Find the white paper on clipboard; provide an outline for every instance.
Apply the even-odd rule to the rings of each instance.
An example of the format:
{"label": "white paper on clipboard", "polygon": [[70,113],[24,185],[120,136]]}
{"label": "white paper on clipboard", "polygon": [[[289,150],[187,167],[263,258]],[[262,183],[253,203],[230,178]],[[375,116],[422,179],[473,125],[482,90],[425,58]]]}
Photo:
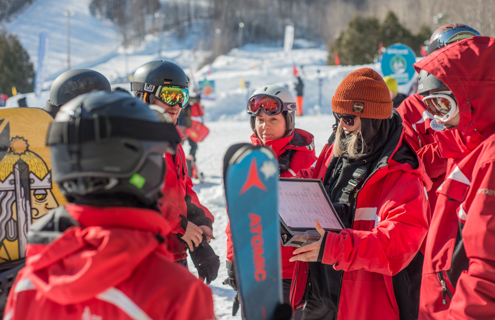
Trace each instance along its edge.
{"label": "white paper on clipboard", "polygon": [[315,220],[318,220],[320,224],[324,229],[331,230],[342,230],[343,226],[331,204],[327,196],[320,180],[314,179],[291,179],[281,178],[279,182],[279,214],[284,223],[291,229],[315,229]]}

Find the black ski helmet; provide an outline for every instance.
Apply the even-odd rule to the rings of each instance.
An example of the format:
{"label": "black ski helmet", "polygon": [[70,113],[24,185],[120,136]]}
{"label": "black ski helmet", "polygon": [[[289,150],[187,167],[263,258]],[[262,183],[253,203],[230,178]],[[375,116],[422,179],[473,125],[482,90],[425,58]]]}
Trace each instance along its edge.
{"label": "black ski helmet", "polygon": [[47,143],[51,148],[51,156],[55,181],[69,201],[91,197],[132,197],[146,206],[153,206],[159,197],[165,171],[165,164],[162,157],[166,151],[180,143],[181,139],[173,124],[161,122],[157,115],[143,102],[122,92],[108,92],[100,91],[79,96],[63,106],[49,129]]}
{"label": "black ski helmet", "polygon": [[442,89],[451,91],[450,90],[445,84],[433,75],[424,70],[420,70],[418,81],[418,94],[422,96],[427,96],[429,95],[431,90]]}
{"label": "black ski helmet", "polygon": [[57,77],[54,81],[50,89],[50,102],[54,105],[59,107],[76,97],[80,95],[94,91],[111,91],[111,86],[107,78],[100,73],[96,71],[88,69],[73,69],[65,72]]}
{"label": "black ski helmet", "polygon": [[131,91],[144,95],[140,97],[146,102],[149,103],[149,94],[155,94],[158,87],[163,85],[176,86],[183,88],[188,88],[189,81],[183,69],[174,63],[167,61],[159,60],[161,61],[155,61],[149,62],[143,65],[136,70],[133,77],[133,81],[131,83]]}
{"label": "black ski helmet", "polygon": [[467,25],[458,23],[449,23],[435,30],[430,38],[427,53],[429,55],[436,50],[444,47],[452,43],[474,36],[480,36],[480,33],[476,30]]}
{"label": "black ski helmet", "polygon": [[[295,106],[289,111],[282,111],[282,115],[284,116],[286,123],[286,131],[284,137],[290,136],[293,132],[295,127],[296,107],[295,99],[291,93],[287,88],[277,85],[270,85],[259,88],[249,97],[248,102],[253,96],[260,95],[265,95],[277,98],[283,103],[291,103]],[[250,125],[254,133],[256,134],[255,126],[256,116],[250,116]]]}

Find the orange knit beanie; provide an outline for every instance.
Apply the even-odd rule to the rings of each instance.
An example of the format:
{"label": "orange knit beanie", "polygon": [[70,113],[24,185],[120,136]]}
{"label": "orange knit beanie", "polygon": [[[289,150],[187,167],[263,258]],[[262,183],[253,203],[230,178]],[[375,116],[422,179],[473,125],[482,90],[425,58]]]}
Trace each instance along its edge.
{"label": "orange knit beanie", "polygon": [[387,85],[379,74],[375,71],[369,68],[361,68],[349,74],[341,83],[337,89],[332,99],[332,110],[337,113],[342,114],[346,114],[358,116],[363,118],[382,119],[386,119],[391,117],[393,105]]}

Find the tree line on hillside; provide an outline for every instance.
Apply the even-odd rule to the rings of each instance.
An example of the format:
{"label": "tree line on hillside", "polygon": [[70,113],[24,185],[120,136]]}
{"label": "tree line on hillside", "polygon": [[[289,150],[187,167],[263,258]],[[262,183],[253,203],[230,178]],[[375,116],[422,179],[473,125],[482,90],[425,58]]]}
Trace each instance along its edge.
{"label": "tree line on hillside", "polygon": [[[415,1],[401,0],[208,0],[91,0],[90,10],[95,16],[111,20],[119,26],[124,44],[138,44],[146,34],[162,31],[173,31],[180,35],[186,35],[190,29],[193,22],[201,21],[206,23],[204,41],[212,51],[212,58],[225,53],[242,43],[252,42],[261,43],[282,43],[286,24],[294,25],[296,38],[302,38],[322,43],[329,43],[332,47],[341,46],[347,35],[345,33],[348,27],[357,31],[363,30],[366,37],[362,36],[364,43],[375,42],[378,37],[385,45],[400,38],[401,42],[411,45],[414,50],[419,50],[419,43],[428,38],[427,33],[448,22],[461,22],[470,25],[486,35],[495,36],[495,0],[479,0],[471,3],[461,0],[421,0]],[[400,25],[398,32],[387,35],[392,30],[387,25]],[[372,55],[375,53],[363,53],[358,49],[354,55]],[[370,61],[368,56],[362,61]],[[352,58],[353,62],[360,59]],[[393,12],[392,18],[388,12]],[[357,19],[357,15],[364,20]]]}
{"label": "tree line on hillside", "polygon": [[14,13],[21,9],[22,8],[26,5],[30,5],[34,0],[0,0],[0,21],[1,21],[9,17]]}

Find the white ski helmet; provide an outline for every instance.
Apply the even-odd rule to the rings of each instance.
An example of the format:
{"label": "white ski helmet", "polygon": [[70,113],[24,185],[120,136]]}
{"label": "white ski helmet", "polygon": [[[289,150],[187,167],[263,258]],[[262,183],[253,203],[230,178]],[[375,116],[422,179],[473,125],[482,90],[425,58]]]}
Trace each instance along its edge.
{"label": "white ski helmet", "polygon": [[[264,86],[256,90],[250,97],[247,104],[254,97],[259,95],[263,95],[272,97],[280,101],[285,106],[281,112],[285,119],[286,123],[286,131],[283,137],[289,136],[293,133],[295,126],[296,109],[296,105],[295,98],[287,88],[277,85],[267,85],[269,86]],[[255,125],[256,115],[251,115],[250,120],[250,124],[253,131],[256,135]]]}

